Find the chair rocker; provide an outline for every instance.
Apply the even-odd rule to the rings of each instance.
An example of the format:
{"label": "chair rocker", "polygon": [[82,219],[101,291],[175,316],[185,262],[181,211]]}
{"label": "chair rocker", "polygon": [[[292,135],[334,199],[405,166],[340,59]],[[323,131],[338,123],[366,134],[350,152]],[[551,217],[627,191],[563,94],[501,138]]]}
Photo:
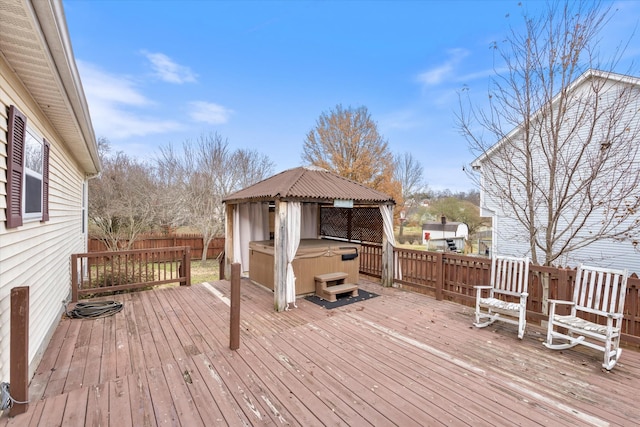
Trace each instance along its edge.
{"label": "chair rocker", "polygon": [[[529,257],[519,258],[503,256],[494,256],[492,261],[490,286],[475,286],[476,292],[476,305],[474,326],[481,328],[491,325],[497,320],[518,326],[518,338],[523,339],[526,323],[526,310],[528,291]],[[486,295],[488,289],[488,297],[482,297],[483,291]]]}
{"label": "chair rocker", "polygon": [[[602,366],[607,370],[611,370],[620,358],[621,351],[619,347],[627,282],[627,270],[609,269],[580,265],[577,271],[572,301],[549,300],[550,305],[547,338],[543,344],[548,348],[555,350],[567,349],[580,344],[604,352],[604,358]],[[556,305],[571,305],[570,315],[556,315]],[[561,340],[557,344],[554,340]]]}

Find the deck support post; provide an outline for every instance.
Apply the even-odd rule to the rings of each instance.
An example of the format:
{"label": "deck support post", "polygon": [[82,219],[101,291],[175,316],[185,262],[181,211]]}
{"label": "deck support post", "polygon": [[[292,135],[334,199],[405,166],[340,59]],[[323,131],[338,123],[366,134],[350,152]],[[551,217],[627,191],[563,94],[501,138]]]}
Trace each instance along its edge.
{"label": "deck support post", "polygon": [[[10,389],[11,397],[18,402],[28,402],[29,368],[29,286],[14,287],[11,291],[10,338]],[[10,416],[12,417],[26,412],[28,408],[28,403],[14,403],[10,410]]]}
{"label": "deck support post", "polygon": [[240,263],[233,263],[231,266],[231,283],[230,306],[230,350],[237,350],[240,346],[240,270]]}

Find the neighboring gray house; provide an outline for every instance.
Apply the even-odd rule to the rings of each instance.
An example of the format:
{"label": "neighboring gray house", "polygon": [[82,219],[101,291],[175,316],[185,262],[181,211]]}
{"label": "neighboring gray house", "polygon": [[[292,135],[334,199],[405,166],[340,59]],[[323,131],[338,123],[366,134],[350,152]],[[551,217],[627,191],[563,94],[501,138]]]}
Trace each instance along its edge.
{"label": "neighboring gray house", "polygon": [[[525,147],[523,133],[526,128],[523,123],[472,162],[472,168],[480,174],[481,216],[492,218],[492,253],[516,256],[531,255],[529,229],[522,224],[532,216],[536,218],[536,237],[544,240],[546,228],[553,229],[558,237],[554,244],[554,251],[569,245],[574,249],[552,261],[553,265],[574,267],[581,263],[614,268],[624,268],[640,274],[640,257],[638,239],[640,232],[640,212],[634,208],[625,210],[625,206],[634,206],[640,196],[638,181],[640,166],[640,78],[593,70],[588,70],[569,85],[563,95],[556,94],[546,108],[542,107],[529,118],[529,129],[539,127],[532,134],[536,136],[558,133],[562,142],[557,149],[551,149],[550,138],[530,138],[531,144]],[[551,157],[561,165],[554,179],[559,188],[566,188],[571,198],[562,193],[551,199],[547,190],[552,180],[547,165]],[[564,108],[563,122],[557,121],[550,126],[548,118]],[[545,253],[537,249],[538,263],[545,262]],[[529,162],[525,161],[525,152],[533,153]],[[555,223],[550,226],[546,219],[554,217]],[[526,198],[527,191],[532,191],[533,197]],[[547,206],[560,206],[555,211]],[[528,187],[523,182],[534,184]]]}
{"label": "neighboring gray house", "polygon": [[70,254],[87,252],[87,180],[101,172],[98,151],[86,101],[73,55],[61,0],[0,0],[0,382],[9,382],[10,296],[12,287],[29,286],[29,371],[33,373],[60,318],[63,308],[62,302],[70,296]]}

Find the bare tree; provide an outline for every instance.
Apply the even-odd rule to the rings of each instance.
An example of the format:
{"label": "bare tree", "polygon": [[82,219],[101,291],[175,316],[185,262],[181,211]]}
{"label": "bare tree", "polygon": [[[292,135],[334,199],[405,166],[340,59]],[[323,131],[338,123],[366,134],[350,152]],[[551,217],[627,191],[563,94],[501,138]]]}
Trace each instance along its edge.
{"label": "bare tree", "polygon": [[394,179],[394,159],[387,142],[378,131],[377,125],[372,119],[366,107],[345,108],[338,104],[334,110],[329,112],[323,112],[317,120],[315,128],[309,131],[304,142],[302,160],[310,164],[321,167],[390,195],[400,204],[402,197],[400,183]]}
{"label": "bare tree", "polygon": [[89,193],[88,212],[91,234],[102,241],[109,250],[130,249],[140,233],[151,230],[156,222],[155,195],[157,186],[153,178],[153,172],[150,166],[135,160],[120,152],[111,155],[109,142],[104,138],[100,138],[98,142],[103,171],[99,177],[89,181]]}
{"label": "bare tree", "polygon": [[466,200],[462,200],[454,197],[441,198],[431,203],[427,210],[431,217],[438,221],[443,216],[450,222],[461,222],[467,225],[469,232],[469,236],[472,236],[480,230],[480,228],[486,224],[486,219],[480,217],[479,207],[471,202]]}
{"label": "bare tree", "polygon": [[640,228],[638,217],[640,173],[638,165],[638,116],[640,93],[637,80],[602,70],[612,70],[623,49],[619,50],[607,65],[601,64],[598,55],[598,35],[608,21],[610,10],[592,2],[549,3],[546,13],[537,18],[524,14],[525,31],[521,34],[513,30],[503,44],[493,45],[505,72],[497,72],[489,91],[489,106],[484,109],[473,108],[462,94],[458,124],[472,151],[479,157],[473,165],[482,170],[480,185],[487,202],[504,215],[502,222],[510,231],[523,230],[522,234],[510,237],[528,242],[532,261],[548,264],[565,261],[568,254],[603,239],[637,241]]}
{"label": "bare tree", "polygon": [[254,151],[241,149],[234,151],[229,150],[228,141],[216,133],[202,135],[197,141],[185,141],[179,153],[170,145],[161,148],[161,155],[157,161],[158,176],[164,177],[166,184],[166,209],[170,211],[175,225],[188,225],[197,229],[203,236],[203,248],[202,261],[206,260],[207,248],[214,237],[224,234],[224,212],[222,200],[228,194],[264,179],[273,173],[273,164],[267,157]]}
{"label": "bare tree", "polygon": [[426,187],[423,181],[423,167],[413,156],[409,151],[402,154],[396,154],[394,158],[394,179],[400,183],[402,188],[402,196],[405,201],[416,194],[424,191],[425,187]]}
{"label": "bare tree", "polygon": [[234,166],[233,170],[236,174],[235,183],[236,189],[241,189],[254,184],[270,176],[273,172],[274,164],[268,157],[257,154],[254,150],[238,149],[232,155],[231,161]]}

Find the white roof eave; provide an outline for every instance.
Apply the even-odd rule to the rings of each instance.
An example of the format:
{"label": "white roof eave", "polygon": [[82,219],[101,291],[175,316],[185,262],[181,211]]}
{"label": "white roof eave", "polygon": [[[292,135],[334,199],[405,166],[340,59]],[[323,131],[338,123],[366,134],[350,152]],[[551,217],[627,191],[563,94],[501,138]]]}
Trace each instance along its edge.
{"label": "white roof eave", "polygon": [[[593,69],[588,69],[571,83],[567,89],[568,93],[572,91],[587,80],[593,77],[597,77],[631,85],[640,86],[640,79],[636,77],[599,70]],[[481,169],[482,163],[495,151],[506,142],[516,137],[520,132],[522,128],[521,124],[512,130],[504,137],[499,140],[486,151],[471,162],[472,169]],[[561,93],[557,93],[551,101],[553,105],[558,99]],[[540,110],[534,113],[534,117],[541,113]]]}
{"label": "white roof eave", "polygon": [[[101,169],[96,140],[86,99],[74,58],[61,0],[10,0],[12,10],[22,9],[23,13],[16,13],[15,19],[30,20],[31,24],[26,28],[12,27],[8,25],[3,26],[3,32],[15,40],[25,36],[25,30],[29,31],[30,50],[38,54],[29,59],[25,59],[25,54],[5,40],[3,56],[13,69],[60,137],[63,144],[67,146],[86,174],[91,175],[98,173]],[[49,64],[38,68],[38,73],[28,73],[31,60],[40,65]],[[53,106],[52,99],[57,103]]]}

